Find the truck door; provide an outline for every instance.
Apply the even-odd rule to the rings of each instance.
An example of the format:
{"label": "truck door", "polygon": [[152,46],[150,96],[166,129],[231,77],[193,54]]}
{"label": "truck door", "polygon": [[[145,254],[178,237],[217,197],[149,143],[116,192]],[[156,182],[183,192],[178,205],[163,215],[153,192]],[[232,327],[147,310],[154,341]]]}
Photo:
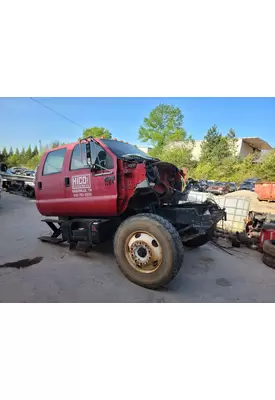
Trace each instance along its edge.
{"label": "truck door", "polygon": [[86,152],[86,147],[85,143],[79,144],[75,145],[71,154],[71,157],[66,168],[65,183],[65,195],[67,206],[70,211],[70,216],[115,216],[117,213],[117,183],[116,174],[117,168],[116,161],[116,157],[102,147],[97,143],[91,142],[91,148],[92,160],[96,163],[97,167],[95,171],[91,171],[90,167],[87,165]]}
{"label": "truck door", "polygon": [[64,212],[64,188],[63,173],[62,173],[65,155],[68,148],[64,147],[48,152],[42,159],[36,174],[35,180],[36,202],[38,210],[42,215],[49,216],[62,216]]}

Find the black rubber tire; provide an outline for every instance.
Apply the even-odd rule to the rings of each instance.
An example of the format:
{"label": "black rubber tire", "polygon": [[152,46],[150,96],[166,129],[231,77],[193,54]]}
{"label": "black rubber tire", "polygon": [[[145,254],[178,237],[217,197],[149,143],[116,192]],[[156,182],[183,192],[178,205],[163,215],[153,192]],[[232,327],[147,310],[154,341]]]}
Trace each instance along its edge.
{"label": "black rubber tire", "polygon": [[[148,213],[149,214],[140,214],[128,218],[120,225],[115,234],[114,241],[114,252],[117,263],[124,274],[128,279],[140,286],[152,289],[157,289],[167,284],[172,280],[173,280],[181,268],[183,261],[184,251],[179,234],[171,223],[164,218],[157,215]],[[126,253],[125,244],[128,237],[134,232],[139,230],[153,234],[160,244],[162,248],[163,257],[162,262],[158,269],[156,271],[149,273],[144,273],[138,271],[130,265],[125,254]]]}
{"label": "black rubber tire", "polygon": [[266,240],[265,242],[264,240],[263,248],[263,252],[275,258],[275,241],[273,240]]}
{"label": "black rubber tire", "polygon": [[274,269],[275,269],[275,257],[272,256],[266,253],[263,253],[263,255],[262,260],[264,264]]}

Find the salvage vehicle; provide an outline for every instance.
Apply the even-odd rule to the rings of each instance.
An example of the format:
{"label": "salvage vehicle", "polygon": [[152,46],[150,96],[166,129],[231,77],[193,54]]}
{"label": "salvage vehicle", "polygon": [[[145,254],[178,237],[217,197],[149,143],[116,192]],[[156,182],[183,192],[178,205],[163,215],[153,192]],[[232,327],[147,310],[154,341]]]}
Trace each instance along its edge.
{"label": "salvage vehicle", "polygon": [[234,182],[229,182],[230,193],[234,192],[238,190],[237,188],[237,184]]}
{"label": "salvage vehicle", "polygon": [[208,200],[202,203],[192,203],[187,201],[190,184],[182,192],[183,173],[174,165],[149,156],[133,145],[113,139],[101,139],[90,137],[77,142],[48,150],[42,155],[35,177],[36,206],[41,215],[48,217],[42,220],[48,224],[53,233],[48,236],[41,236],[39,240],[56,244],[68,241],[71,250],[82,244],[87,251],[97,244],[113,239],[114,254],[118,265],[127,278],[137,284],[147,288],[156,289],[169,283],[178,274],[183,262],[184,245],[192,247],[199,247],[212,239],[217,222],[225,217],[225,212],[215,202]]}
{"label": "salvage vehicle", "polygon": [[251,179],[247,179],[240,184],[239,189],[240,190],[242,190],[255,191],[255,187],[256,183],[260,182],[261,180],[257,178],[249,178]]}
{"label": "salvage vehicle", "polygon": [[217,182],[217,181],[211,184],[207,187],[206,192],[208,192],[217,195],[224,195],[230,192],[230,186],[228,183],[222,182]]}

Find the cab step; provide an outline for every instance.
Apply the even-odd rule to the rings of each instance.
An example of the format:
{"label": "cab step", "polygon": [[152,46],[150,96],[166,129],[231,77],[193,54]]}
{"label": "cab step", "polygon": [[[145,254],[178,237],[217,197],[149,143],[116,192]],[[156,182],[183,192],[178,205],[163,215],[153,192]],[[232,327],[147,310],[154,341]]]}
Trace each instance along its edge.
{"label": "cab step", "polygon": [[54,237],[48,236],[40,236],[39,239],[40,240],[43,242],[46,242],[54,244],[59,244],[63,242],[65,242],[65,240],[61,238]]}

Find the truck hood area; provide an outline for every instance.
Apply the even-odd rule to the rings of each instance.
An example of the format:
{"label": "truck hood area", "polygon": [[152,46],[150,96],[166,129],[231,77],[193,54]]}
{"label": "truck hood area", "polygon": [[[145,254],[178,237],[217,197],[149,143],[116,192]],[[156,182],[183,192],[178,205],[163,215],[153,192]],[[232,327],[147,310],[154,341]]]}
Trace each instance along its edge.
{"label": "truck hood area", "polygon": [[147,163],[146,168],[146,175],[150,185],[153,190],[158,194],[165,197],[166,201],[174,196],[175,191],[182,191],[182,175],[179,169],[174,165],[166,162],[156,161],[155,162]]}

